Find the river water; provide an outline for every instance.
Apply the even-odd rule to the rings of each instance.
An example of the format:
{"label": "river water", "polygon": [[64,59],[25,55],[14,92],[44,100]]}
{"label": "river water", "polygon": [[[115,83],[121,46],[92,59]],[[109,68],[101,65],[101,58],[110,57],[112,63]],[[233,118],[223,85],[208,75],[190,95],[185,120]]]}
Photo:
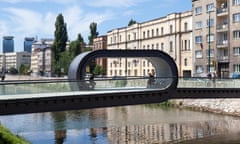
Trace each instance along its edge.
{"label": "river water", "polygon": [[18,115],[0,116],[0,122],[14,133],[24,137],[29,141],[34,144],[83,144],[148,144],[171,143],[219,143],[219,141],[229,143],[234,139],[234,142],[240,142],[239,134],[240,130],[240,118],[238,117],[226,116],[187,110],[172,108],[161,107],[156,104],[154,105],[143,105],[119,107],[93,109],[73,111],[55,112],[42,113]]}

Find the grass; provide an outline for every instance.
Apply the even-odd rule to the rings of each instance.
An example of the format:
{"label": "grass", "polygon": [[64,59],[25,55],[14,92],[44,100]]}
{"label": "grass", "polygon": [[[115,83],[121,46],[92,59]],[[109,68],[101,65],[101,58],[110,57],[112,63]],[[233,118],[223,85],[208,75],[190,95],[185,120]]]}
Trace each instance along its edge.
{"label": "grass", "polygon": [[2,125],[0,123],[0,144],[30,144],[30,142],[29,142],[23,138],[17,135],[15,135],[12,133],[6,128]]}

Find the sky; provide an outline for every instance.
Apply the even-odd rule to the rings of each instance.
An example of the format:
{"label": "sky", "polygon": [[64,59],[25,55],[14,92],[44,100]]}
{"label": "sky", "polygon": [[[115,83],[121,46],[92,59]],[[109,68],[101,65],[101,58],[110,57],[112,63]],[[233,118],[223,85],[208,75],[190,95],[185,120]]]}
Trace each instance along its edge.
{"label": "sky", "polygon": [[54,34],[56,17],[61,13],[67,26],[68,36],[70,41],[75,40],[80,32],[86,42],[88,42],[88,37],[90,34],[89,24],[93,22],[97,23],[97,30],[100,35],[104,35],[111,30],[127,26],[128,22],[132,19],[139,23],[162,17],[175,12],[183,12],[191,10],[192,0],[0,0],[0,52],[2,52],[2,36],[14,36],[14,45],[15,51],[23,51],[23,43],[25,37],[34,37],[39,39],[46,38],[54,38]]}

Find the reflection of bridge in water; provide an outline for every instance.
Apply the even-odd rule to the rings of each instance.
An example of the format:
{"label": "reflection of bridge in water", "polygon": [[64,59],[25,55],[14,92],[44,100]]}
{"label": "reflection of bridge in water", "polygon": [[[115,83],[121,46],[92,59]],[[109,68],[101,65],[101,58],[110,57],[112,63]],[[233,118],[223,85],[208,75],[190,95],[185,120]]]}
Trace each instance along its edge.
{"label": "reflection of bridge in water", "polygon": [[0,83],[0,114],[10,114],[27,113],[40,112],[55,111],[68,110],[92,108],[116,106],[131,105],[153,103],[159,103],[171,99],[194,98],[240,98],[240,80],[236,79],[219,79],[214,83],[205,78],[199,78],[179,79],[177,89],[169,91],[168,87],[171,83],[171,78],[155,78],[156,82],[154,86],[150,87],[147,84],[148,78],[139,78],[117,79],[100,78],[95,80],[96,84],[95,89],[74,90],[71,86],[81,83],[88,83],[88,81],[51,80],[33,81],[20,81],[16,82],[12,81],[4,82]]}

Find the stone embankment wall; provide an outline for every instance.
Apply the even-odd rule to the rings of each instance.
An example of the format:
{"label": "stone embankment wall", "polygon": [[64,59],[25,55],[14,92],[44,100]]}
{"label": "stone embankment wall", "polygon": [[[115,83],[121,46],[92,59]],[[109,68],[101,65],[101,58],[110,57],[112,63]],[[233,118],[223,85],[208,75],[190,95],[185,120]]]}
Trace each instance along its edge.
{"label": "stone embankment wall", "polygon": [[240,99],[184,99],[180,100],[173,100],[176,104],[181,106],[185,108],[190,108],[194,110],[204,111],[216,113],[221,114],[232,115],[236,116],[240,116]]}
{"label": "stone embankment wall", "polygon": [[[184,107],[186,107],[198,110],[211,112],[231,115],[240,116],[240,99],[183,99],[181,100],[174,100],[177,104],[181,105]],[[194,79],[190,79],[188,80],[182,79],[181,80],[180,78],[178,87],[186,87],[195,88],[193,87],[202,88],[240,88],[240,79],[216,79],[215,83],[212,81],[205,78],[197,79],[198,78]]]}

